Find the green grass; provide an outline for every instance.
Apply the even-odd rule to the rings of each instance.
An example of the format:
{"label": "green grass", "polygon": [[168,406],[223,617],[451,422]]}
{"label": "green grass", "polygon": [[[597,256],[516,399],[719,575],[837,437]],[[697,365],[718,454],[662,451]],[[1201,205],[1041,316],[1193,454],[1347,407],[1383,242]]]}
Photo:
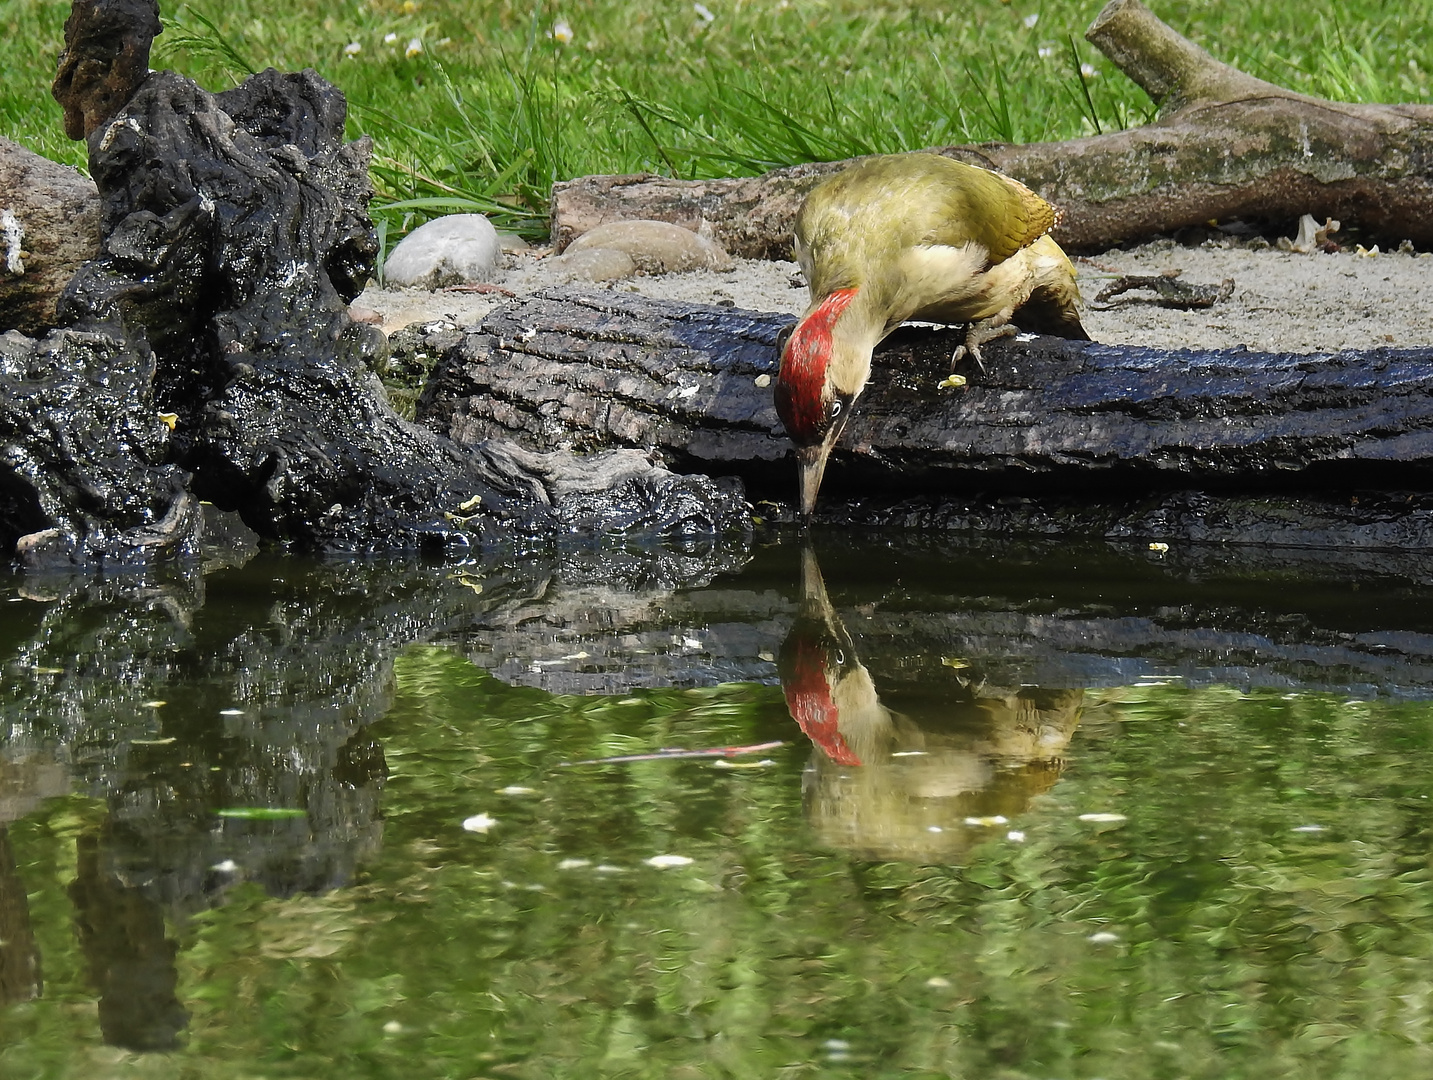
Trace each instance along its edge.
{"label": "green grass", "polygon": [[[380,224],[393,236],[434,213],[476,209],[528,234],[543,233],[551,182],[587,173],[649,171],[692,178],[754,173],[785,164],[958,142],[1052,140],[1143,123],[1152,116],[1152,103],[1082,38],[1100,4],[1055,0],[861,3],[856,0],[707,0],[708,20],[690,0],[513,2],[439,0],[264,4],[249,0],[166,6],[154,64],[174,68],[217,90],[232,84],[254,67],[314,68],[345,90],[351,104],[350,135],[373,135]],[[1332,15],[1282,0],[1253,0],[1244,5],[1155,1],[1156,14],[1224,60],[1296,90],[1348,100],[1426,102],[1433,98],[1433,0],[1347,0]],[[50,156],[83,165],[82,147],[65,141],[48,87],[69,4],[47,0],[0,0],[0,26],[7,38],[7,74],[0,87],[0,132]],[[571,27],[570,42],[552,36],[559,22]]]}

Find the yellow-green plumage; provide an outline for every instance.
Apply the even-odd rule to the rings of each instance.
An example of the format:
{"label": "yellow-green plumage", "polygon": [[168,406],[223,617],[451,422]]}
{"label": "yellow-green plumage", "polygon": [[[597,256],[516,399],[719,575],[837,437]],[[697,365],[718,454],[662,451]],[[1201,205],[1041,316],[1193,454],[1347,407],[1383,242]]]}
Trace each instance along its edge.
{"label": "yellow-green plumage", "polygon": [[907,319],[969,324],[965,344],[957,353],[981,361],[980,344],[1011,331],[1012,318],[1028,330],[1087,340],[1079,318],[1074,266],[1047,233],[1057,220],[1056,209],[1016,180],[932,153],[870,157],[810,191],[795,223],[795,250],[810,285],[811,305],[784,348],[777,386],[777,408],[799,449],[803,511],[810,512],[829,451],[870,374],[872,349],[890,332]]}

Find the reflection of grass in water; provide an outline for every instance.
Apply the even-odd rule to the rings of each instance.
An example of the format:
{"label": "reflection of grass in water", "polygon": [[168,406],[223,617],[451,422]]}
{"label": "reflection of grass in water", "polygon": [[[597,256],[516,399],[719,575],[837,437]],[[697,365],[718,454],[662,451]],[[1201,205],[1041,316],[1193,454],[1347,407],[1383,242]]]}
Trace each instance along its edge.
{"label": "reflection of grass in water", "polygon": [[[193,1015],[189,1045],[163,1064],[206,1077],[273,1076],[779,1076],[788,1065],[829,1076],[827,1039],[848,1041],[860,1076],[1099,1075],[1124,1080],[1163,1076],[1418,1076],[1428,1072],[1428,1048],[1412,1036],[1433,947],[1428,868],[1433,731],[1428,706],[1180,686],[1125,688],[1074,734],[1062,778],[1015,821],[1027,840],[976,845],[959,866],[864,861],[812,847],[799,800],[805,747],[781,756],[778,769],[732,773],[691,761],[559,770],[556,761],[674,744],[755,742],[784,730],[779,691],[750,685],[579,699],[505,687],[446,650],[421,648],[399,658],[394,707],[379,729],[390,767],[383,850],[358,883],[324,897],[282,902],[240,889],[231,904],[181,929],[180,996]],[[66,889],[75,832],[100,822],[65,799],[9,828],[46,961],[46,998],[5,1014],[0,1051],[9,1076],[94,1074],[94,1015],[74,942]],[[483,810],[499,820],[487,836],[463,833],[461,819]],[[690,866],[656,871],[640,861],[659,852],[692,856]],[[573,857],[624,867],[622,874],[558,866]],[[1124,823],[1080,822],[1089,812],[1124,813]],[[507,785],[536,787],[537,795],[497,795]]]}

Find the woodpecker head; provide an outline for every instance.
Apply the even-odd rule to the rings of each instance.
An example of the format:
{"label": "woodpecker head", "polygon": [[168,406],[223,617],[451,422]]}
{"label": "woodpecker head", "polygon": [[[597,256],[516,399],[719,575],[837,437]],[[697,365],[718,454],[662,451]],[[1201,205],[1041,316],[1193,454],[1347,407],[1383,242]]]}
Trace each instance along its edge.
{"label": "woodpecker head", "polygon": [[807,519],[812,514],[828,457],[849,418],[852,405],[863,388],[870,369],[870,349],[849,335],[837,333],[836,323],[858,293],[855,287],[831,292],[780,340],[780,366],[774,389],[775,406],[788,434],[796,445],[801,511]]}
{"label": "woodpecker head", "polygon": [[[802,599],[798,615],[780,649],[777,662],[782,687],[791,716],[815,746],[837,765],[862,765],[862,761],[841,731],[843,704],[850,707],[842,688],[851,678],[869,677],[859,662],[853,640],[829,600],[814,552],[808,546],[802,552]],[[848,725],[859,719],[852,714],[844,717]]]}

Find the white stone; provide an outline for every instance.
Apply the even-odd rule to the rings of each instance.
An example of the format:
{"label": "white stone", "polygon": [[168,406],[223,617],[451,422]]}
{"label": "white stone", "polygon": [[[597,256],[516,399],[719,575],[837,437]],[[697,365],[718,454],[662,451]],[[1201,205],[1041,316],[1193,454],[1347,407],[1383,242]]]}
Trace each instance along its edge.
{"label": "white stone", "polygon": [[493,280],[501,254],[501,243],[496,230],[486,217],[476,214],[458,214],[435,219],[420,226],[401,240],[389,254],[384,265],[384,281],[388,287],[414,287],[433,290],[450,285],[487,282]]}

